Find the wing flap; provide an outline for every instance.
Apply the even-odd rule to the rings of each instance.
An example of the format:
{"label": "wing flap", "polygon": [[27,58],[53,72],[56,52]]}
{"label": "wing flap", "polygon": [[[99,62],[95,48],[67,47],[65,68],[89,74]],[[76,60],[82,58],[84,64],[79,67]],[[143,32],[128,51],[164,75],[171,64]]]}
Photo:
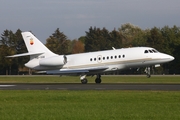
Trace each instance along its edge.
{"label": "wing flap", "polygon": [[45,72],[48,74],[68,74],[81,73],[88,73],[90,71],[86,70],[50,70]]}
{"label": "wing flap", "polygon": [[88,73],[98,71],[102,71],[106,69],[108,69],[108,67],[88,67],[90,68],[86,68],[74,69],[65,69],[51,70],[45,72],[48,74],[68,74],[83,73]]}

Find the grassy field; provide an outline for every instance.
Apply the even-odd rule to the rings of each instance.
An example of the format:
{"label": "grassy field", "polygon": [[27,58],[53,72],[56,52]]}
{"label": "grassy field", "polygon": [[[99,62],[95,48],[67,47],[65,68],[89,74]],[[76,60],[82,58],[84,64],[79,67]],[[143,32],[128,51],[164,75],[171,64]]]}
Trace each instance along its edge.
{"label": "grassy field", "polygon": [[[75,91],[65,90],[12,90],[0,90],[0,120],[148,120],[180,120],[180,91],[135,91],[113,90],[111,91],[95,90]],[[180,76],[153,76],[149,79],[144,76],[102,76],[103,82],[104,83],[160,83],[167,84],[171,83],[176,84],[180,84]],[[45,76],[0,76],[0,83],[65,83],[80,83],[79,77],[73,77]],[[94,83],[95,77],[88,77],[89,83]]]}
{"label": "grassy field", "polygon": [[180,120],[180,92],[173,91],[169,92],[151,91],[0,91],[0,119],[3,120],[128,120],[126,119],[133,120]]}
{"label": "grassy field", "polygon": [[[160,76],[153,76],[150,78],[146,78],[146,76],[145,75],[139,76],[140,75],[134,76],[122,75],[124,76],[103,76],[101,77],[102,81],[102,83],[161,83],[168,84],[170,83],[177,84],[175,83],[180,84],[180,76],[172,75],[174,76],[168,76],[164,75]],[[57,76],[0,76],[0,83],[80,83],[80,79],[79,76],[61,76],[63,77]],[[88,83],[94,83],[94,81],[96,76],[93,77],[89,76],[86,78],[88,79]]]}

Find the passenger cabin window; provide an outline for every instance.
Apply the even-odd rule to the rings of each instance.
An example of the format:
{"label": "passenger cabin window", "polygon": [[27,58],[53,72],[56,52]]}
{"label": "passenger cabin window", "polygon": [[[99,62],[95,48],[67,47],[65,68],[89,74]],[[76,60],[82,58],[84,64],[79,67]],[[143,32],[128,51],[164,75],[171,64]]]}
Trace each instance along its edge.
{"label": "passenger cabin window", "polygon": [[[92,58],[90,58],[90,61],[98,61],[98,62],[102,60],[105,60],[116,59],[120,58],[119,59],[121,58],[125,58],[125,54],[121,55],[117,55],[111,56],[103,56],[102,59],[99,55],[96,59],[96,57]],[[145,50],[144,53],[149,53],[150,51],[150,50]],[[152,50],[151,49],[151,53],[153,51],[154,52],[158,52],[156,50]]]}

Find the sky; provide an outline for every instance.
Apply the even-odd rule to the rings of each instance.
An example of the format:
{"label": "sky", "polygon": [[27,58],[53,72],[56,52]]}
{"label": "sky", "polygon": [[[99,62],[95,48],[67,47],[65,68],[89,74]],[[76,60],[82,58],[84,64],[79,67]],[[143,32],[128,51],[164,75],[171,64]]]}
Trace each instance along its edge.
{"label": "sky", "polygon": [[143,29],[153,28],[154,26],[162,28],[166,25],[173,28],[173,25],[180,27],[180,0],[0,0],[0,34],[2,34],[4,30],[11,30],[15,33],[17,29],[24,31],[32,31],[36,36],[39,39],[44,43],[46,43],[46,39],[58,28],[70,39],[73,40],[86,35],[85,31],[88,31],[91,26],[94,27],[102,28],[104,27],[110,31],[111,31],[115,28],[117,29],[121,27],[121,25],[126,23],[130,23],[139,27]]}

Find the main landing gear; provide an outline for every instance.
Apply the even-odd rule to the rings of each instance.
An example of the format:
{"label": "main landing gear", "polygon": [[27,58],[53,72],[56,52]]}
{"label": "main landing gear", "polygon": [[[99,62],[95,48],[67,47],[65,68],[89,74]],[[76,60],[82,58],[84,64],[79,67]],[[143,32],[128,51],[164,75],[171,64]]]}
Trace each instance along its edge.
{"label": "main landing gear", "polygon": [[101,75],[99,74],[97,74],[97,76],[95,80],[95,83],[101,83]]}
{"label": "main landing gear", "polygon": [[80,78],[82,84],[87,84],[88,80],[86,79],[86,75],[82,75]]}
{"label": "main landing gear", "polygon": [[[86,77],[86,75],[81,75],[83,76],[80,76],[81,83],[83,84],[87,84],[88,82],[88,81]],[[101,84],[101,75],[99,74],[97,74],[97,76],[95,80],[95,83],[99,84],[100,82]]]}
{"label": "main landing gear", "polygon": [[151,77],[150,68],[151,67],[146,67],[145,71],[144,71],[146,74],[148,79],[149,78]]}

